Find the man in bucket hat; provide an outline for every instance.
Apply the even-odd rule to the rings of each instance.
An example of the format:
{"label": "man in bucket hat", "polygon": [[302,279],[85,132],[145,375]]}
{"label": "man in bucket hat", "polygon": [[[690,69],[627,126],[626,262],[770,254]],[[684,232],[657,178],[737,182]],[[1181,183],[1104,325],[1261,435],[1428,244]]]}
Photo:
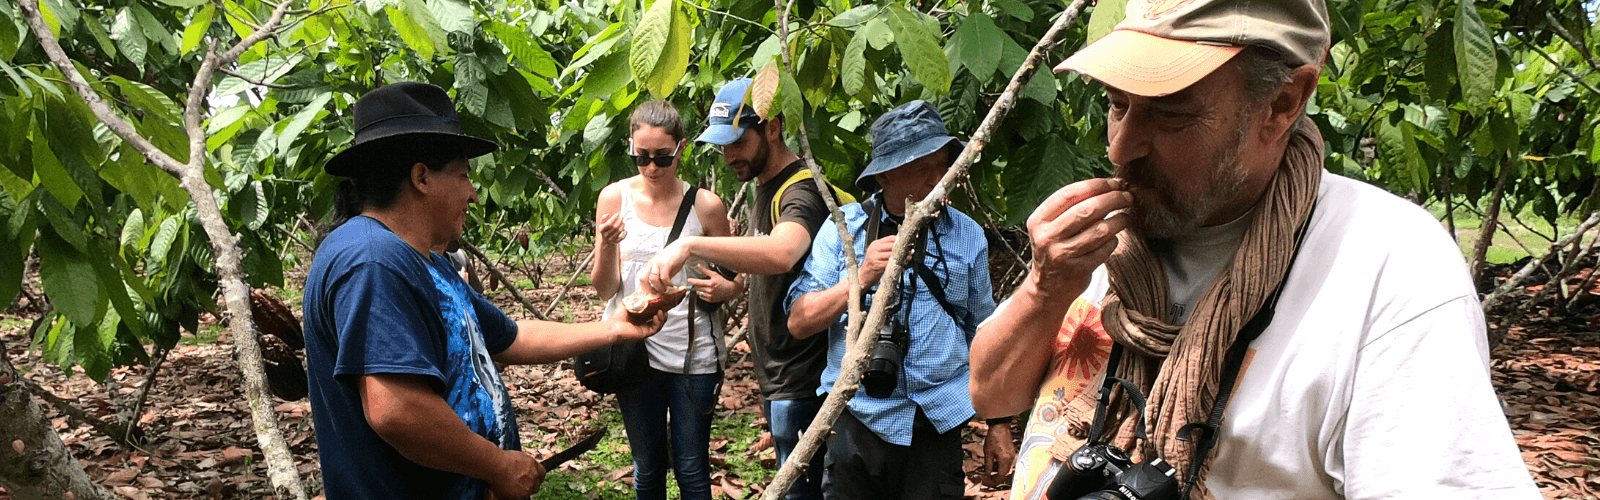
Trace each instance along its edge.
{"label": "man in bucket hat", "polygon": [[[836,422],[828,441],[823,487],[826,499],[960,499],[965,491],[961,429],[975,415],[968,394],[968,348],[977,326],[994,310],[988,266],[987,238],[976,221],[952,207],[945,207],[910,246],[911,264],[901,280],[883,332],[872,332],[880,337],[861,387]],[[907,200],[918,201],[926,197],[958,155],[963,143],[948,134],[935,106],[918,99],[887,112],[872,125],[873,159],[856,181],[859,188],[872,194],[864,203],[842,206],[847,230],[853,234],[862,283],[868,287],[862,306],[870,307],[907,209]],[[829,346],[827,366],[817,393],[824,396],[837,379],[848,346],[845,314],[850,290],[838,231],[825,226],[814,242],[803,272],[788,291],[789,332],[800,339],[825,331]],[[996,422],[994,428],[1006,431],[989,435],[985,454],[1015,456],[1007,422]]]}
{"label": "man in bucket hat", "polygon": [[355,144],[328,161],[327,172],[345,177],[336,196],[335,227],[321,240],[305,285],[304,319],[310,392],[326,496],[331,499],[405,498],[426,499],[526,498],[538,489],[545,472],[535,459],[522,451],[511,400],[494,364],[550,363],[608,344],[648,337],[662,327],[664,313],[643,327],[619,319],[579,324],[512,320],[460,278],[441,254],[433,252],[461,234],[469,205],[478,201],[466,160],[496,150],[495,143],[463,134],[453,105],[442,89],[423,83],[399,83],[375,89],[354,103]]}
{"label": "man in bucket hat", "polygon": [[[821,338],[797,339],[789,335],[781,302],[811,247],[811,243],[829,216],[829,210],[803,161],[783,142],[783,116],[763,121],[749,105],[750,79],[740,78],[721,87],[708,113],[708,126],[696,142],[714,144],[740,181],[758,182],[750,225],[753,236],[690,236],[680,238],[655,255],[642,275],[641,289],[663,290],[691,256],[746,274],[750,298],[748,323],[751,352],[779,462],[783,462],[799,441],[800,432],[813,420],[824,399],[816,394],[827,348]],[[789,492],[789,500],[820,499],[821,461],[819,456],[807,473]]]}
{"label": "man in bucket hat", "polygon": [[1063,187],[1041,204],[1027,221],[1033,246],[1031,274],[980,330],[973,346],[972,400],[980,415],[1012,415],[1032,408],[1013,482],[1014,498],[1072,498],[1139,479],[1172,498],[1538,498],[1490,384],[1484,319],[1458,247],[1427,212],[1385,191],[1323,171],[1323,139],[1305,113],[1329,47],[1328,17],[1322,0],[1129,0],[1124,21],[1057,67],[1098,80],[1108,93],[1108,158],[1117,166],[1115,179],[1089,179]]}

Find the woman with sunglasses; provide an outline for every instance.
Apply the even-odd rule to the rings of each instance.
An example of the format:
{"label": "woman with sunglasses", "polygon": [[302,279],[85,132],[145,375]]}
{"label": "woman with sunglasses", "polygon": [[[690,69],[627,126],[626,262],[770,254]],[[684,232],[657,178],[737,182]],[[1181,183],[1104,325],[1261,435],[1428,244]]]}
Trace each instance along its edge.
{"label": "woman with sunglasses", "polygon": [[[685,300],[670,311],[663,330],[646,341],[651,376],[639,386],[617,393],[633,457],[636,497],[640,500],[666,499],[666,469],[673,468],[683,499],[710,499],[709,444],[711,417],[722,366],[724,332],[707,311],[691,309],[691,302],[721,303],[743,292],[743,275],[731,281],[708,269],[704,262],[690,262],[679,275],[669,278],[676,285],[692,285],[696,301]],[[604,318],[621,306],[621,298],[637,290],[645,265],[665,244],[690,185],[676,176],[685,143],[682,120],[676,108],[663,100],[641,104],[630,117],[629,155],[640,174],[606,186],[599,196],[596,218],[596,256],[591,273],[592,282],[607,305]],[[725,205],[713,192],[701,189],[697,194],[679,235],[727,236],[731,233]]]}

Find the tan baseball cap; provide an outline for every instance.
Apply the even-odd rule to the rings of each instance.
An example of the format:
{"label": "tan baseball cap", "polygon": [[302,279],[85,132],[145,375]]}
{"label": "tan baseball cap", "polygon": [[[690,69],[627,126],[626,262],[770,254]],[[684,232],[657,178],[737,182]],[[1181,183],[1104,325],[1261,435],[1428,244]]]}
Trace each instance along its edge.
{"label": "tan baseball cap", "polygon": [[1329,22],[1324,0],[1127,0],[1126,17],[1110,32],[1057,65],[1053,71],[1074,70],[1123,91],[1152,98],[1177,92],[1202,79],[1249,45],[1261,45],[1282,55],[1289,65],[1321,64],[1330,42]]}

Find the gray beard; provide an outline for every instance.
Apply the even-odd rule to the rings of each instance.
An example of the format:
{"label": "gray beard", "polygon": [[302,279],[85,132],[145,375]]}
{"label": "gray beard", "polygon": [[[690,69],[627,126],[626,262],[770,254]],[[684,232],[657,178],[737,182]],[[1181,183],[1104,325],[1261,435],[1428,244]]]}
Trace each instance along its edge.
{"label": "gray beard", "polygon": [[1228,202],[1236,197],[1244,187],[1246,172],[1240,160],[1248,128],[1240,127],[1235,134],[1231,144],[1208,180],[1208,190],[1198,199],[1184,199],[1175,193],[1169,180],[1164,178],[1151,188],[1159,191],[1175,206],[1153,203],[1135,203],[1128,211],[1134,228],[1145,236],[1151,238],[1169,239],[1191,233],[1215,215]]}

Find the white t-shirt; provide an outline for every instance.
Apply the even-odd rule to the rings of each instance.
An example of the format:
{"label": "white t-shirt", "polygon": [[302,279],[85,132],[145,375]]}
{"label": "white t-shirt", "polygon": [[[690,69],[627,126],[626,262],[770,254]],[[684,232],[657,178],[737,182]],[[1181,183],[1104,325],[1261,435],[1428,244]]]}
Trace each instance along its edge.
{"label": "white t-shirt", "polygon": [[[1218,499],[1541,498],[1521,458],[1490,382],[1485,324],[1460,251],[1428,212],[1372,186],[1324,172],[1317,207],[1303,248],[1288,278],[1272,324],[1253,342],[1222,426],[1218,453],[1206,483]],[[1111,343],[1101,327],[1099,305],[1106,293],[1105,273],[1097,270],[1088,291],[1073,306],[1055,342],[1054,354],[1027,427],[1013,483],[1013,499],[1041,498],[1059,464],[1051,459],[1050,448],[1057,436],[1068,436],[1067,405],[1083,391],[1099,387]]]}

